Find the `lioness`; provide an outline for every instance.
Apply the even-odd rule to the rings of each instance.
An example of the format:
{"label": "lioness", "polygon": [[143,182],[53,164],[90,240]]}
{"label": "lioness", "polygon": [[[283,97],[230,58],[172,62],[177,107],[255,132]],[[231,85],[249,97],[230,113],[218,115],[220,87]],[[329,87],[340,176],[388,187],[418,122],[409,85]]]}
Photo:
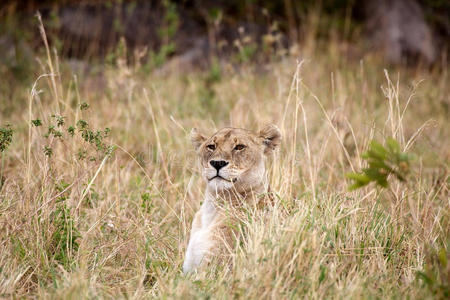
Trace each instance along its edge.
{"label": "lioness", "polygon": [[223,128],[208,138],[194,128],[191,133],[191,141],[198,155],[202,176],[207,183],[204,201],[200,209],[194,217],[188,245],[183,266],[184,273],[194,270],[203,263],[216,254],[227,239],[225,217],[220,208],[221,203],[228,202],[227,204],[233,206],[251,199],[255,199],[255,195],[266,193],[268,188],[265,172],[265,157],[270,153],[280,144],[281,138],[280,130],[274,125],[266,125],[258,134],[248,130],[236,128]]}

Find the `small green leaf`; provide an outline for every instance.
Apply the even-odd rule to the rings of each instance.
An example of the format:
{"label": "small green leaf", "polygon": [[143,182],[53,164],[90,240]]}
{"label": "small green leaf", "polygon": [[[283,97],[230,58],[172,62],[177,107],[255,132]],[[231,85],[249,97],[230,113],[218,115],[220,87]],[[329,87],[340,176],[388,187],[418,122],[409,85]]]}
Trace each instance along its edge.
{"label": "small green leaf", "polygon": [[53,153],[53,152],[52,148],[48,147],[49,146],[44,146],[44,154],[49,157],[51,157]]}
{"label": "small green leaf", "polygon": [[319,284],[322,283],[326,276],[326,270],[327,270],[325,266],[321,265],[320,268],[319,283]]}
{"label": "small green leaf", "polygon": [[33,126],[38,127],[42,125],[42,121],[39,119],[34,120],[30,121],[32,122]]}
{"label": "small green leaf", "polygon": [[401,152],[400,147],[397,141],[394,139],[390,137],[386,139],[386,142],[388,147],[390,151],[390,152],[397,153]]}
{"label": "small green leaf", "polygon": [[76,124],[76,126],[80,128],[81,129],[85,129],[88,125],[88,123],[87,122],[83,120],[79,120]]}
{"label": "small green leaf", "polygon": [[353,173],[349,173],[345,176],[347,176],[347,178],[355,180],[359,182],[368,183],[372,180],[368,177],[368,176],[364,174]]}
{"label": "small green leaf", "polygon": [[75,128],[72,126],[71,126],[67,128],[68,133],[73,137],[75,132]]}
{"label": "small green leaf", "polygon": [[89,108],[89,104],[85,102],[84,102],[80,104],[80,110],[87,110]]}
{"label": "small green leaf", "polygon": [[447,264],[448,262],[447,257],[447,253],[444,247],[442,247],[439,251],[438,256],[440,263],[444,266],[442,267],[447,268]]}

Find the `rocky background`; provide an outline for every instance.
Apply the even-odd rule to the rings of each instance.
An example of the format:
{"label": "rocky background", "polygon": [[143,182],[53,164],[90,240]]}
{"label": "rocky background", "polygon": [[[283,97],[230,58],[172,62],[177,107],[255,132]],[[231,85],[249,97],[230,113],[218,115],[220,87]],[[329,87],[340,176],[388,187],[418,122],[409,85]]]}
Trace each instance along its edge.
{"label": "rocky background", "polygon": [[179,70],[210,67],[212,61],[230,62],[235,66],[248,62],[259,65],[288,53],[295,55],[302,59],[301,45],[309,39],[325,44],[330,40],[338,40],[341,46],[339,55],[358,61],[368,54],[375,53],[382,56],[387,66],[394,65],[441,67],[446,66],[450,33],[450,2],[441,0],[384,0],[358,1],[348,0],[296,1],[290,0],[268,1],[257,0],[247,1],[229,0],[212,1],[200,0],[170,1],[50,1],[8,1],[0,3],[0,75],[10,81],[29,82],[37,73],[32,70],[37,52],[43,51],[36,13],[41,14],[50,45],[61,56],[68,59],[73,70],[82,72],[92,68],[92,62],[99,62],[97,66],[113,60],[125,52],[129,64],[146,66],[147,70],[160,72],[175,67]]}

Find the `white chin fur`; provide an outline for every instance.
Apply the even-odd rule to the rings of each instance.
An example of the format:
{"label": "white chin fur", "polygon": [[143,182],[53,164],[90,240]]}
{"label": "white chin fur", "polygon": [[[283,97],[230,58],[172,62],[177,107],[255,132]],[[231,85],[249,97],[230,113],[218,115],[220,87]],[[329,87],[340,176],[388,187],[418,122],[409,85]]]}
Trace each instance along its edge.
{"label": "white chin fur", "polygon": [[230,182],[220,178],[216,178],[209,181],[208,182],[208,187],[212,190],[216,190],[218,191],[230,189],[233,187],[233,183]]}

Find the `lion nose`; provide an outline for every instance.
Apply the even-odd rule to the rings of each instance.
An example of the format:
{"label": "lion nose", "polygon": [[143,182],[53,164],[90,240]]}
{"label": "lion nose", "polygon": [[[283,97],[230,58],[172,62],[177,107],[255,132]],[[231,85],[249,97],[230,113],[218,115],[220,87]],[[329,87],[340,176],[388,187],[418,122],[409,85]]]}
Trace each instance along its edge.
{"label": "lion nose", "polygon": [[210,162],[211,166],[212,166],[218,171],[222,168],[226,166],[227,164],[228,166],[228,162],[223,160],[218,161],[216,160],[211,160]]}

